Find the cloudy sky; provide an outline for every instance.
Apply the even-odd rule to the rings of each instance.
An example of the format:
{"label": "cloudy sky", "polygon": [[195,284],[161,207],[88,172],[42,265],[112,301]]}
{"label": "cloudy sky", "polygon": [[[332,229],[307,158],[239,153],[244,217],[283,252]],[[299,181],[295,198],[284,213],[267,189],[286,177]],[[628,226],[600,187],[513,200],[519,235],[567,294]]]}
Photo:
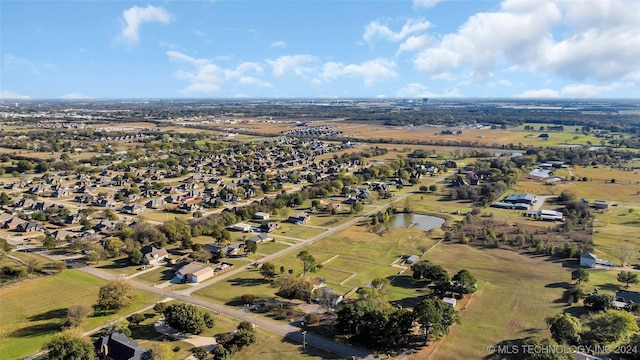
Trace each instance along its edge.
{"label": "cloudy sky", "polygon": [[506,0],[502,1],[424,0],[279,0],[155,1],[139,2],[117,1],[57,1],[1,0],[0,5],[0,98],[60,99],[103,98],[377,98],[463,97],[546,98],[640,98],[640,0]]}

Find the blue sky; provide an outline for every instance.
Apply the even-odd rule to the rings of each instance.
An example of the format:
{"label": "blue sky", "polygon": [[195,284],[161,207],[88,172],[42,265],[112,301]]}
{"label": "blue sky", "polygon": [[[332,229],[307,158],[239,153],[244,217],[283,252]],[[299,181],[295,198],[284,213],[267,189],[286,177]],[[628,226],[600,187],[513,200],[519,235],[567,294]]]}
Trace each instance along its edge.
{"label": "blue sky", "polygon": [[1,0],[0,5],[0,98],[62,99],[105,98],[352,98],[488,97],[522,98],[640,98],[640,0],[511,0],[499,1],[397,0],[177,1],[53,1]]}

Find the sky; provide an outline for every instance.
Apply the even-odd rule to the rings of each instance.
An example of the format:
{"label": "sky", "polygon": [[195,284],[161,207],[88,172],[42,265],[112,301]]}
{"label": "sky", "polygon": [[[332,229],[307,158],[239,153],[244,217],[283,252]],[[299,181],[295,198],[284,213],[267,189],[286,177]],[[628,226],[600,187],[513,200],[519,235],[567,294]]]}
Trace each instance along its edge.
{"label": "sky", "polygon": [[457,97],[514,98],[640,98],[640,0],[342,0],[187,0],[134,2],[118,0],[100,1],[0,0],[0,98],[6,99],[245,98],[452,98]]}

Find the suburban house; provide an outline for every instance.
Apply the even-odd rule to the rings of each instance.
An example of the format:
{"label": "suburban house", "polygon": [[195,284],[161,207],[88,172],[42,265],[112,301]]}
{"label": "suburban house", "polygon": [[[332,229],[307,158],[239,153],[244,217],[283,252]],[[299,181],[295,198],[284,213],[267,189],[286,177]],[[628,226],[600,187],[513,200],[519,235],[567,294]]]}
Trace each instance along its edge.
{"label": "suburban house", "polygon": [[101,232],[107,232],[112,231],[116,229],[116,223],[106,220],[102,220],[92,228],[95,230]]}
{"label": "suburban house", "polygon": [[178,269],[175,274],[176,278],[184,282],[193,283],[197,283],[206,280],[214,275],[214,269],[211,267],[207,267],[200,264],[201,263],[193,262],[185,265]]}
{"label": "suburban house", "polygon": [[310,219],[310,214],[304,213],[298,213],[298,214],[291,216],[287,219],[288,222],[296,224],[306,224]]}
{"label": "suburban house", "polygon": [[613,264],[610,260],[606,260],[598,259],[596,255],[591,253],[586,253],[586,252],[581,254],[580,259],[580,266],[584,267],[593,268],[597,267],[598,265],[603,266],[613,266]]}
{"label": "suburban house", "polygon": [[514,194],[510,195],[503,199],[503,202],[515,204],[532,204],[536,202],[537,200],[534,194]]}
{"label": "suburban house", "polygon": [[597,256],[591,253],[586,252],[581,254],[580,259],[580,266],[585,267],[591,268],[595,268],[596,266]]}
{"label": "suburban house", "polygon": [[144,256],[143,259],[143,263],[149,265],[157,265],[159,264],[168,257],[168,252],[164,249],[159,249],[152,246],[145,246],[140,250]]}
{"label": "suburban house", "polygon": [[114,333],[110,335],[101,337],[93,344],[100,355],[99,358],[106,360],[144,360],[150,358],[150,350],[139,347],[138,343],[135,341],[130,341],[126,335],[122,333]]}
{"label": "suburban house", "polygon": [[640,304],[640,292],[623,290],[620,290],[616,292],[615,300],[627,303]]}
{"label": "suburban house", "polygon": [[260,231],[268,233],[271,232],[277,231],[280,227],[280,226],[278,223],[274,222],[270,222],[262,224],[259,228],[261,230]]}
{"label": "suburban house", "polygon": [[138,204],[134,204],[132,205],[126,205],[124,206],[119,210],[123,213],[127,214],[136,215],[140,213],[144,210],[144,207]]}
{"label": "suburban house", "polygon": [[256,212],[254,215],[254,219],[259,220],[267,220],[270,218],[270,214],[269,213],[261,212]]}
{"label": "suburban house", "polygon": [[268,240],[269,238],[268,234],[266,233],[261,233],[247,240],[247,242],[254,242],[257,244],[261,243]]}
{"label": "suburban house", "polygon": [[39,223],[33,222],[23,222],[16,227],[15,230],[19,232],[44,231],[46,231],[46,227]]}

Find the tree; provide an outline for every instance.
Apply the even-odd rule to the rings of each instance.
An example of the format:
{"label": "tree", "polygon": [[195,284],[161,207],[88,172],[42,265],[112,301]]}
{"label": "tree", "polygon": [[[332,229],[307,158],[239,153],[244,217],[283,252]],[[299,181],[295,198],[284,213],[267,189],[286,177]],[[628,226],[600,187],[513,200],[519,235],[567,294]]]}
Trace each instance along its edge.
{"label": "tree", "polygon": [[437,298],[428,298],[414,306],[414,311],[417,320],[421,325],[425,332],[426,336],[426,340],[428,340],[430,335],[436,338],[438,338],[444,334],[448,333],[450,326],[459,321],[459,317],[458,314],[452,306]]}
{"label": "tree", "polygon": [[99,293],[97,307],[101,310],[117,310],[121,308],[129,306],[133,300],[133,295],[131,294],[132,286],[129,281],[122,279],[115,279],[100,288]]}
{"label": "tree", "polygon": [[246,241],[245,244],[245,253],[251,254],[256,252],[257,250],[257,243],[254,241]]}
{"label": "tree", "polygon": [[150,349],[150,360],[175,360],[175,355],[169,345],[164,343],[154,343]]}
{"label": "tree", "polygon": [[317,267],[315,258],[305,250],[297,254],[297,258],[301,260],[303,263],[303,276],[305,276],[307,272],[315,272],[316,268]]}
{"label": "tree", "polygon": [[583,282],[588,282],[589,278],[589,272],[586,270],[582,268],[578,268],[574,270],[573,270],[571,274],[571,279],[577,282],[578,285],[582,283]]}
{"label": "tree", "polygon": [[633,314],[622,310],[606,310],[608,311],[597,314],[586,320],[585,325],[590,329],[582,335],[585,342],[602,345],[609,345],[617,342],[627,337],[633,333],[639,330],[638,326]]}
{"label": "tree", "polygon": [[72,305],[67,309],[67,313],[65,323],[66,327],[74,328],[80,326],[84,318],[88,316],[91,312],[91,309],[83,305]]}
{"label": "tree", "polygon": [[275,265],[271,263],[267,262],[262,265],[260,272],[265,278],[266,279],[270,279],[274,278],[276,274],[275,269]]}
{"label": "tree", "polygon": [[102,333],[104,335],[110,335],[116,333],[120,333],[124,334],[128,337],[132,336],[131,335],[131,331],[129,327],[130,323],[125,319],[118,319],[108,324],[103,328]]}
{"label": "tree", "polygon": [[192,354],[196,359],[201,360],[206,360],[209,358],[209,354],[206,349],[207,348],[201,347],[195,347],[191,349]]}
{"label": "tree", "polygon": [[47,236],[46,236],[42,242],[43,246],[47,249],[50,250],[56,248],[56,241],[54,236],[49,235]]}
{"label": "tree", "polygon": [[161,314],[163,314],[167,306],[168,306],[166,302],[159,302],[155,304],[153,308],[154,312]]}
{"label": "tree", "polygon": [[378,291],[381,294],[385,294],[390,286],[390,283],[389,279],[385,278],[377,278],[371,281],[371,287]]}
{"label": "tree", "polygon": [[120,239],[116,237],[111,237],[113,238],[108,238],[104,240],[104,247],[107,252],[111,258],[115,257],[119,255],[124,245],[124,244]]}
{"label": "tree", "polygon": [[590,308],[595,311],[602,311],[610,309],[614,300],[613,296],[606,294],[599,294],[595,293],[597,294],[592,294],[588,296],[584,299],[584,305]]}
{"label": "tree", "polygon": [[472,275],[468,270],[462,269],[452,277],[452,290],[459,293],[460,295],[465,294],[469,294],[474,293],[477,289],[476,279]]}
{"label": "tree", "polygon": [[582,325],[579,319],[567,313],[561,313],[549,317],[545,319],[546,322],[549,327],[553,339],[559,343],[578,344],[580,340],[580,334],[582,330]]}
{"label": "tree", "polygon": [[200,334],[207,327],[212,328],[214,324],[210,316],[205,317],[206,314],[199,310],[196,306],[183,303],[175,303],[177,304],[172,304],[166,307],[164,311],[164,315],[168,324],[178,330],[193,334]]}
{"label": "tree", "polygon": [[93,344],[87,339],[74,330],[69,330],[55,334],[48,342],[44,344],[43,349],[47,351],[47,359],[54,360],[97,360]]}
{"label": "tree", "polygon": [[617,258],[620,262],[620,266],[624,267],[626,263],[627,264],[628,264],[630,260],[635,253],[635,250],[633,246],[622,246],[616,249],[616,256]]}
{"label": "tree", "polygon": [[423,260],[411,266],[413,273],[413,279],[418,280],[424,278],[428,284],[433,283],[449,283],[449,276],[446,270],[442,266],[433,264],[427,260]]}
{"label": "tree", "polygon": [[142,253],[139,249],[133,249],[129,254],[129,259],[132,264],[137,265],[141,264],[143,260],[144,255]]}
{"label": "tree", "polygon": [[145,315],[141,313],[135,313],[131,315],[127,318],[127,319],[131,325],[137,326],[138,325],[146,319]]}
{"label": "tree", "polygon": [[626,283],[625,287],[628,289],[631,283],[635,284],[639,282],[638,278],[638,274],[630,271],[623,271],[618,274],[617,279],[620,282]]}

